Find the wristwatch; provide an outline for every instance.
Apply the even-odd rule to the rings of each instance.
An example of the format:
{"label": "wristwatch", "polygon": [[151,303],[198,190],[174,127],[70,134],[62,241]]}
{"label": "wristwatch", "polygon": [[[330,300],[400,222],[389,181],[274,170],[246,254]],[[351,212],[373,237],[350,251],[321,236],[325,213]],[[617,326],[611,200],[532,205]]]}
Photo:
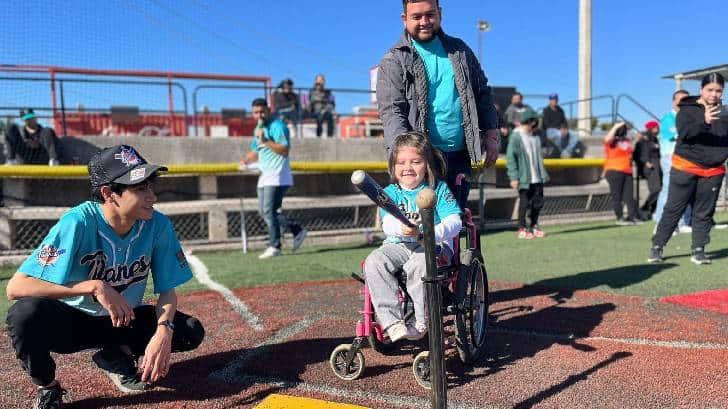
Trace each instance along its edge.
{"label": "wristwatch", "polygon": [[165,320],[158,323],[158,326],[164,326],[168,328],[173,331],[174,331],[175,327],[174,323],[172,321],[168,320]]}

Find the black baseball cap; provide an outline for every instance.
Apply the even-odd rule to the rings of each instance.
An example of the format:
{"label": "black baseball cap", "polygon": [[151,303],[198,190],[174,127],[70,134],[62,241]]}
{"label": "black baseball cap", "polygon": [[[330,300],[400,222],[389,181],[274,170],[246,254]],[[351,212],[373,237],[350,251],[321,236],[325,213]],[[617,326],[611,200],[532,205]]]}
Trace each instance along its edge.
{"label": "black baseball cap", "polygon": [[88,166],[91,188],[97,188],[106,184],[115,183],[127,185],[132,185],[140,183],[152,176],[159,171],[168,171],[167,167],[159,165],[149,164],[132,146],[126,145],[118,145],[112,147],[104,148],[90,159]]}

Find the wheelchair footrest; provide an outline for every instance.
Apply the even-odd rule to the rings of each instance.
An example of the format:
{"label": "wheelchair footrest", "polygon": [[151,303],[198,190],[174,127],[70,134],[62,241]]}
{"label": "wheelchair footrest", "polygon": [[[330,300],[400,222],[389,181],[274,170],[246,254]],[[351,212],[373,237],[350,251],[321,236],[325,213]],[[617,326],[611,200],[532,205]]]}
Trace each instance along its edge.
{"label": "wheelchair footrest", "polygon": [[443,275],[438,275],[434,277],[431,279],[429,279],[425,277],[422,278],[422,281],[426,283],[440,283],[445,281],[449,279],[449,275],[447,274],[441,274]]}

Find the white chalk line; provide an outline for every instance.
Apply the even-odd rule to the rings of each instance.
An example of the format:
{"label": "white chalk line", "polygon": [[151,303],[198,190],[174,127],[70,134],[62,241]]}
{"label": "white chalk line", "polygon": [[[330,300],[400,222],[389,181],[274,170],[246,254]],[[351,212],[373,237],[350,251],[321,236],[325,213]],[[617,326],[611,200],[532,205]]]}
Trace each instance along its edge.
{"label": "white chalk line", "polygon": [[249,360],[258,356],[266,352],[266,346],[277,344],[285,341],[291,337],[307,329],[314,323],[320,319],[324,315],[316,314],[301,320],[289,326],[282,328],[273,335],[255,346],[240,353],[237,357],[222,368],[211,373],[208,377],[224,381],[228,383],[239,382],[241,378],[241,370]]}
{"label": "white chalk line", "polygon": [[[375,394],[368,390],[356,390],[339,388],[322,384],[315,384],[299,381],[285,380],[274,377],[266,377],[244,373],[243,369],[248,361],[266,353],[267,346],[283,342],[293,336],[304,331],[326,316],[322,314],[314,314],[291,325],[283,328],[267,339],[248,350],[242,352],[231,362],[224,367],[211,373],[208,377],[228,383],[240,384],[248,386],[255,384],[264,384],[286,389],[291,389],[324,394],[340,400],[348,400],[361,399],[383,403],[390,407],[429,407],[430,403],[429,399],[418,396],[399,394],[392,394],[379,392]],[[448,407],[456,409],[497,409],[501,407],[487,405],[479,405],[475,406],[454,402],[448,402]],[[333,372],[330,377],[335,378]]]}
{"label": "white chalk line", "polygon": [[592,336],[580,337],[573,334],[555,333],[550,333],[504,327],[489,327],[487,331],[495,333],[553,339],[564,341],[595,341],[612,342],[631,345],[641,345],[665,348],[688,349],[710,349],[717,350],[728,349],[728,344],[686,341],[682,340],[668,341],[655,340],[642,338],[627,338],[596,336]]}
{"label": "white chalk line", "polygon": [[218,283],[211,279],[209,272],[205,264],[197,257],[190,253],[186,253],[186,257],[195,276],[200,283],[217,292],[232,306],[234,310],[240,314],[247,323],[256,331],[261,331],[263,326],[259,317],[253,313],[243,301],[236,297],[232,291],[223,285]]}

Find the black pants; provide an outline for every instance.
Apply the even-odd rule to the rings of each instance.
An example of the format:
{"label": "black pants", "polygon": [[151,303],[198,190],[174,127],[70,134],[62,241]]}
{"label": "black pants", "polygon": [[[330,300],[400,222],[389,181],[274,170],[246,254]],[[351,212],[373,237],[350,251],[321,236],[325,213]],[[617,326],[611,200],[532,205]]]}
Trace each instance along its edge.
{"label": "black pants", "polygon": [[647,168],[644,169],[645,176],[647,180],[649,194],[641,207],[642,210],[653,214],[656,208],[659,195],[662,188],[662,173],[658,166],[651,169]]}
{"label": "black pants", "polygon": [[316,136],[319,137],[323,134],[323,123],[326,122],[327,133],[327,137],[332,137],[334,134],[334,120],[332,112],[328,111],[324,111],[315,113],[316,125]]}
{"label": "black pants", "polygon": [[540,212],[544,205],[543,184],[541,183],[531,183],[527,189],[519,189],[519,206],[518,213],[519,227],[524,228],[526,227],[526,214],[528,209],[530,208],[530,214],[531,222],[530,227],[538,226],[538,219]]}
{"label": "black pants", "polygon": [[672,168],[670,175],[670,183],[666,203],[653,240],[653,246],[664,247],[671,237],[687,205],[692,202],[693,206],[692,227],[692,248],[702,248],[710,242],[709,234],[713,224],[713,214],[724,176],[700,177]]}
{"label": "black pants", "polygon": [[[470,179],[472,171],[469,154],[467,150],[461,150],[452,152],[442,152],[444,158],[447,166],[447,184],[457,201],[461,209],[465,209],[467,206],[469,192],[471,184]],[[456,179],[459,174],[463,174],[467,177],[462,180],[460,187],[456,185]]]}
{"label": "black pants", "polygon": [[634,220],[636,216],[636,206],[633,195],[633,175],[622,172],[613,170],[608,170],[605,176],[609,184],[614,212],[617,219],[622,219],[623,215],[623,206],[626,205],[628,213],[627,219]]}
{"label": "black pants", "polygon": [[20,159],[25,164],[38,164],[47,165],[50,159],[60,160],[60,144],[57,137],[51,128],[42,128],[38,134],[33,138],[29,139],[25,139],[17,125],[13,125],[8,130],[6,134],[6,145],[5,153],[7,159]]}
{"label": "black pants", "polygon": [[[136,356],[142,356],[149,341],[157,329],[157,318],[154,306],[148,305],[140,306],[134,309],[135,318],[129,327],[114,328],[108,316],[91,316],[58,300],[38,297],[27,297],[19,300],[10,307],[7,318],[8,330],[14,348],[23,368],[29,373],[34,384],[41,386],[47,385],[55,379],[56,365],[49,352],[66,354],[92,348],[110,348],[127,345]],[[174,320],[175,327],[172,343],[172,352],[194,350],[204,339],[204,329],[198,319],[177,311]]]}

